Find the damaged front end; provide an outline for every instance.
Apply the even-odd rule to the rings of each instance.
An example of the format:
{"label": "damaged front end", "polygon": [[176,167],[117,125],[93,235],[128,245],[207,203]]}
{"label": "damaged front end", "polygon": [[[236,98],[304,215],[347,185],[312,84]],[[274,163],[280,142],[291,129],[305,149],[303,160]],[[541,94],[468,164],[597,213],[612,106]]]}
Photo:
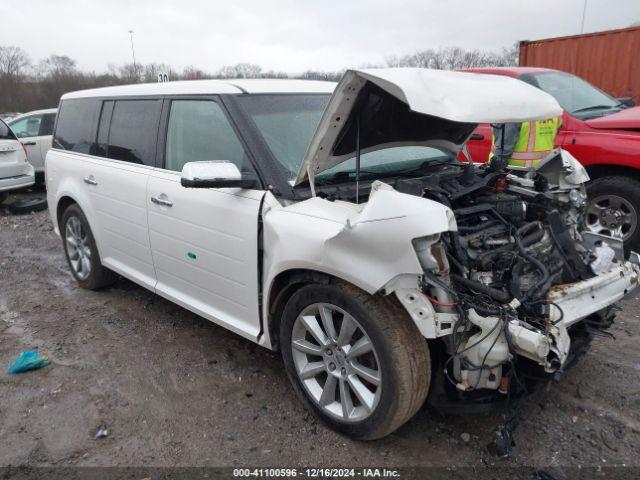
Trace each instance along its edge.
{"label": "damaged front end", "polygon": [[[395,294],[424,337],[430,340],[435,373],[444,381],[432,381],[432,397],[443,393],[448,399],[489,400],[501,394],[515,394],[566,370],[586,348],[593,334],[603,334],[613,321],[613,305],[637,286],[639,268],[636,253],[626,262],[621,240],[582,231],[586,203],[585,182],[589,180],[586,170],[568,152],[556,150],[531,170],[494,171],[491,166],[457,162],[456,158],[478,123],[506,123],[548,118],[562,114],[558,103],[542,91],[511,79],[413,69],[348,71],[336,89],[313,138],[294,184],[303,189],[308,181],[312,195],[323,199],[323,209],[335,211],[339,202],[352,206],[356,211],[335,234],[335,239],[322,244],[319,262],[326,271],[351,281],[360,280],[369,293]],[[388,150],[403,146],[418,146],[436,149],[448,156],[446,160],[426,160],[418,169],[393,171],[393,160],[387,171],[369,169],[368,184],[360,188],[360,171],[334,172],[335,184],[315,184],[313,179],[355,157],[357,166],[363,153]],[[376,283],[352,274],[357,268],[339,270],[360,250],[376,255],[359,256],[358,268],[369,267],[371,277],[396,274],[383,288],[372,289]],[[405,243],[411,242],[419,263],[413,271],[403,255]],[[447,229],[437,222],[447,211],[455,216]],[[363,190],[371,190],[366,206],[360,204]],[[355,190],[350,182],[337,183],[341,178],[351,179],[355,174]],[[424,204],[418,208],[415,197],[422,197]],[[385,203],[381,191],[394,201]],[[391,219],[406,220],[392,224]]]}
{"label": "damaged front end", "polygon": [[586,200],[583,182],[589,179],[583,167],[567,152],[557,151],[530,172],[494,172],[490,168],[467,165],[443,168],[423,178],[396,182],[396,190],[416,192],[417,181],[424,197],[438,200],[454,211],[458,230],[442,234],[437,241],[418,239],[416,250],[424,270],[422,291],[434,307],[436,320],[445,318],[452,327],[451,331],[443,331],[443,372],[458,392],[493,391],[505,394],[514,393],[566,369],[584,349],[592,335],[600,333],[610,325],[613,319],[612,305],[637,286],[638,265],[625,261],[621,240],[581,231]]}

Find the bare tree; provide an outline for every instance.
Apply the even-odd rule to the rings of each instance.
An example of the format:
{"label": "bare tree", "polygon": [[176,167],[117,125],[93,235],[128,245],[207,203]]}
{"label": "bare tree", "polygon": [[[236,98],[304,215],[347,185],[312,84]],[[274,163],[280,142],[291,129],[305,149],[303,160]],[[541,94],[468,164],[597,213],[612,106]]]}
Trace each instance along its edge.
{"label": "bare tree", "polygon": [[5,76],[17,78],[26,75],[26,71],[30,64],[29,58],[25,51],[18,47],[14,46],[0,46],[0,76]]}
{"label": "bare tree", "polygon": [[204,71],[193,66],[188,66],[184,68],[182,73],[181,78],[185,80],[195,80],[211,78],[212,76]]}
{"label": "bare tree", "polygon": [[67,56],[56,55],[54,54],[45,59],[40,61],[37,68],[38,74],[41,77],[57,79],[67,78],[73,76],[78,73],[76,70],[76,61]]}
{"label": "bare tree", "polygon": [[262,70],[262,68],[258,65],[246,63],[240,63],[233,66],[225,66],[221,68],[218,72],[217,76],[221,78],[260,78]]}
{"label": "bare tree", "polygon": [[123,65],[118,68],[119,76],[125,83],[138,83],[142,81],[143,75],[143,71],[144,67],[140,64],[127,63]]}

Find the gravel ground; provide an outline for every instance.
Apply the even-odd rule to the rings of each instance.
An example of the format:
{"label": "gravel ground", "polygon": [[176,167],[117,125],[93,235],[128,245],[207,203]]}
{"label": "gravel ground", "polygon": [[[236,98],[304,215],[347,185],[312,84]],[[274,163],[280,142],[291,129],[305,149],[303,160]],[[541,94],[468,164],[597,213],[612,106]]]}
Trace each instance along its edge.
{"label": "gravel ground", "polygon": [[[637,298],[626,299],[612,332],[616,339],[597,338],[583,360],[560,381],[519,404],[520,422],[514,437],[517,446],[510,457],[499,460],[485,450],[503,414],[499,411],[488,414],[444,417],[426,407],[392,436],[373,442],[354,442],[325,428],[304,408],[291,389],[277,353],[269,352],[159,297],[129,281],[120,279],[115,286],[95,293],[78,288],[67,267],[60,240],[53,231],[47,212],[14,217],[0,208],[0,465],[93,466],[237,466],[241,465],[308,466],[529,466],[546,469],[556,467],[640,466],[640,324],[640,310]],[[22,351],[31,349],[50,355],[51,366],[12,377],[6,373],[7,364]],[[103,423],[108,429],[108,437],[96,440],[94,434]]]}

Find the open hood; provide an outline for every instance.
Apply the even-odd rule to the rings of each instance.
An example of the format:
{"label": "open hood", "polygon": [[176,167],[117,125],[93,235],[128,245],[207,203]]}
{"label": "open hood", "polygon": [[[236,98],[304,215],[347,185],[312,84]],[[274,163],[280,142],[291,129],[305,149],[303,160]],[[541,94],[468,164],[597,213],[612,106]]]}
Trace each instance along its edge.
{"label": "open hood", "polygon": [[562,114],[562,109],[554,98],[546,93],[521,81],[503,76],[413,68],[391,68],[387,69],[348,70],[341,79],[332,96],[310,143],[295,181],[295,186],[307,179],[313,184],[315,175],[355,156],[358,138],[361,153],[399,146],[412,145],[432,146],[447,150],[455,155],[479,123],[508,123],[550,118]]}
{"label": "open hood", "polygon": [[640,106],[636,107],[628,108],[614,114],[585,121],[591,127],[597,129],[615,129],[636,130],[640,130]]}

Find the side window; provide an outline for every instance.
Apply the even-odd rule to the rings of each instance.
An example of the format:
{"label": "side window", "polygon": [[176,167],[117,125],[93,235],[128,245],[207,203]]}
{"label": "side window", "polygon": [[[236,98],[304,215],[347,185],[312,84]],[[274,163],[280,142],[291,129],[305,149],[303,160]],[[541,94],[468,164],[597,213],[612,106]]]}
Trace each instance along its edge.
{"label": "side window", "polygon": [[39,130],[38,135],[41,136],[47,136],[53,134],[53,129],[55,121],[56,113],[50,113],[42,115],[42,119],[39,126]]}
{"label": "side window", "polygon": [[18,138],[34,137],[38,135],[41,123],[42,115],[31,115],[16,121],[10,125],[11,128]]}
{"label": "side window", "polygon": [[157,135],[161,104],[161,100],[118,100],[114,105],[108,139],[108,158],[146,165],[155,165],[155,154]]}
{"label": "side window", "polygon": [[54,148],[60,148],[66,150],[87,154],[92,153],[95,138],[99,104],[98,100],[92,99],[71,99],[62,101],[58,113],[58,118],[54,133],[53,144]]}
{"label": "side window", "polygon": [[242,145],[219,104],[210,100],[174,100],[171,104],[167,133],[165,157],[165,168],[174,171],[181,171],[184,164],[193,161],[226,160],[236,164],[241,171],[251,169],[251,167]]}

